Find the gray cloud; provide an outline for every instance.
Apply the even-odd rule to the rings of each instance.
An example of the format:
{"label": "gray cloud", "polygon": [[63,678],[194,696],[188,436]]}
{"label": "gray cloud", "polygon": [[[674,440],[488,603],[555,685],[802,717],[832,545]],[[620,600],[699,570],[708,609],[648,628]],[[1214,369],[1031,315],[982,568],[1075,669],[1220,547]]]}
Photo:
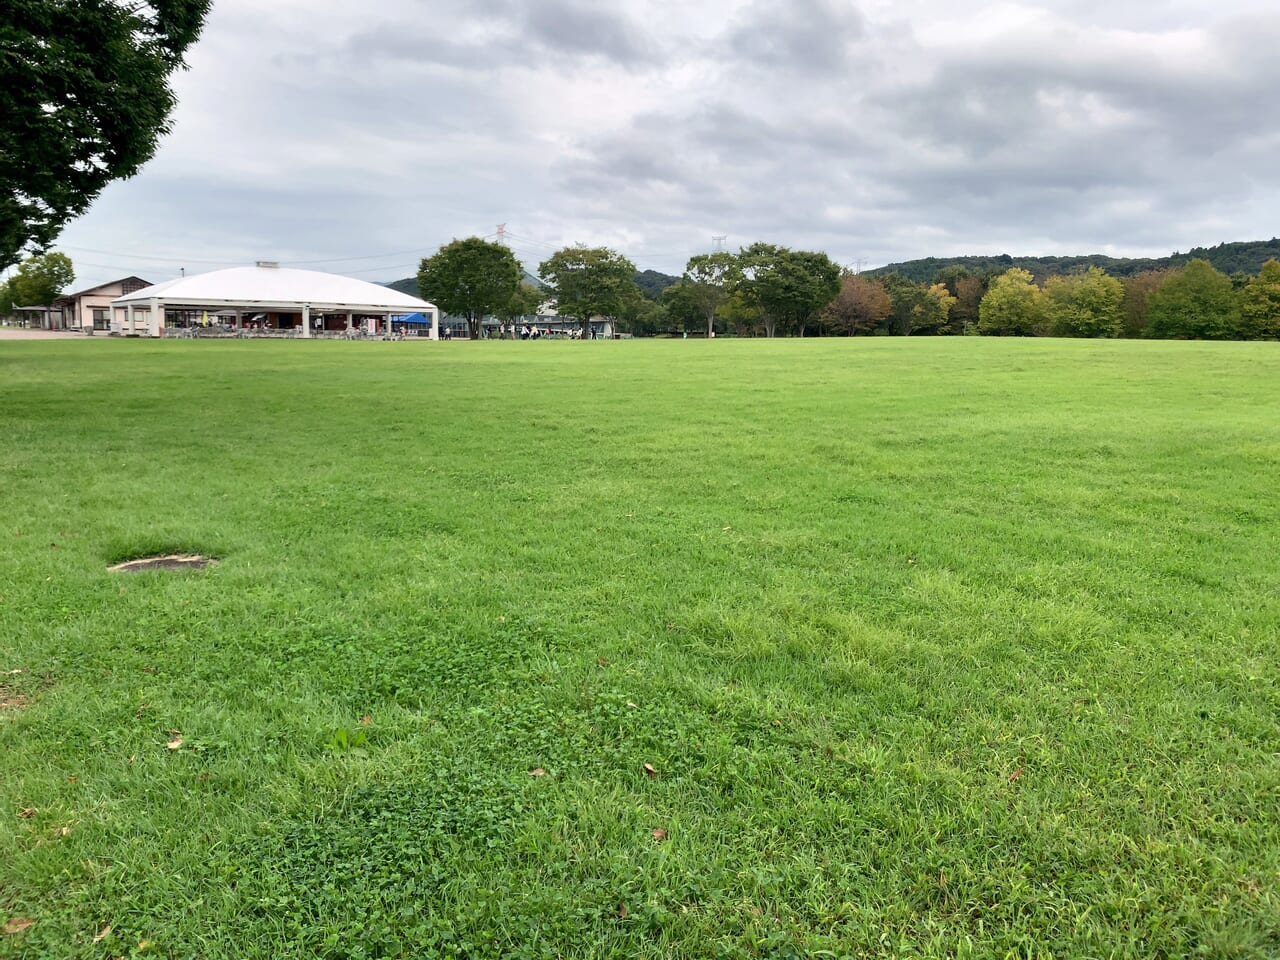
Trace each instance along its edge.
{"label": "gray cloud", "polygon": [[176,130],[141,176],[113,187],[65,236],[67,246],[119,252],[82,257],[108,266],[141,265],[148,252],[214,260],[346,258],[406,249],[386,259],[334,260],[330,266],[380,280],[408,274],[417,256],[452,238],[508,225],[517,251],[532,264],[568,241],[609,243],[644,265],[674,272],[721,233],[734,245],[766,240],[879,262],[960,252],[1158,253],[1195,244],[1273,235],[1280,208],[1274,164],[1280,124],[1264,107],[1280,79],[1280,23],[1269,0],[1173,0],[1157,7],[1090,0],[1016,0],[993,8],[960,10],[939,0],[894,7],[879,0],[720,0],[692,6],[680,0],[622,0],[607,7],[574,0],[385,0],[364,8],[329,0],[309,2],[303,17],[288,3],[219,0],[180,86]]}
{"label": "gray cloud", "polygon": [[727,47],[731,57],[772,70],[826,73],[840,72],[847,68],[852,45],[864,36],[864,18],[855,7],[837,0],[790,0],[784,3],[756,0],[743,13],[727,35]]}

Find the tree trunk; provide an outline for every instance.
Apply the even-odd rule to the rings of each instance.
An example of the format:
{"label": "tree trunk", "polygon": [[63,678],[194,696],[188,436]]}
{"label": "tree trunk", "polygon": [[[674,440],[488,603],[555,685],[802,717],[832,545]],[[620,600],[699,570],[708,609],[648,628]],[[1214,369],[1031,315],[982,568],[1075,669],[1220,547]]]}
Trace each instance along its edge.
{"label": "tree trunk", "polygon": [[776,326],[776,321],[772,318],[765,316],[764,321],[765,329],[767,338],[774,338]]}
{"label": "tree trunk", "polygon": [[482,318],[469,315],[467,319],[469,335],[470,339],[475,340],[480,340],[480,330]]}

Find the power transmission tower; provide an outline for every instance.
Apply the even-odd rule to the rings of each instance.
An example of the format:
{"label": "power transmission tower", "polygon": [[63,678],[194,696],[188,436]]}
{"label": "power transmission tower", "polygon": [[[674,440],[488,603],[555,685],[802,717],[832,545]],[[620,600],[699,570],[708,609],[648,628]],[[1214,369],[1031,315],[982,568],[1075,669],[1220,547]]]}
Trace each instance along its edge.
{"label": "power transmission tower", "polygon": [[716,253],[724,252],[726,248],[727,235],[712,236],[713,246],[713,252]]}
{"label": "power transmission tower", "polygon": [[497,243],[501,245],[506,245],[506,223],[497,224]]}

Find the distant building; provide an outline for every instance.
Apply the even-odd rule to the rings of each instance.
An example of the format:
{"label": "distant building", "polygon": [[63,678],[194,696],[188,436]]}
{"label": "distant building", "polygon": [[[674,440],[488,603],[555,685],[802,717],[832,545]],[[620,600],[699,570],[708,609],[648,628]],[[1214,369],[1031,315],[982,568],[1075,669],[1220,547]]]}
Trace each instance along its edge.
{"label": "distant building", "polygon": [[131,276],[66,295],[55,300],[52,306],[60,315],[60,326],[53,329],[107,332],[111,329],[112,311],[111,300],[151,286],[150,282],[135,276]]}

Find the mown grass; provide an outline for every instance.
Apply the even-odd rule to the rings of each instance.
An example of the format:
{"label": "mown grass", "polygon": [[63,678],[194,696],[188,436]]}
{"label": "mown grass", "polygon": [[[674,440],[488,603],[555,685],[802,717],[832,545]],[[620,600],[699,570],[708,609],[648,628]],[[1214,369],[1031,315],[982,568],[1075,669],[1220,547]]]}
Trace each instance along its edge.
{"label": "mown grass", "polygon": [[[506,344],[0,343],[0,536],[0,685],[0,919],[29,918],[29,928],[0,936],[0,957],[799,957],[803,956],[1270,957],[1280,954],[1280,505],[1280,345],[944,339],[917,341]],[[169,549],[213,553],[223,562],[201,573],[110,575],[108,562]]]}

